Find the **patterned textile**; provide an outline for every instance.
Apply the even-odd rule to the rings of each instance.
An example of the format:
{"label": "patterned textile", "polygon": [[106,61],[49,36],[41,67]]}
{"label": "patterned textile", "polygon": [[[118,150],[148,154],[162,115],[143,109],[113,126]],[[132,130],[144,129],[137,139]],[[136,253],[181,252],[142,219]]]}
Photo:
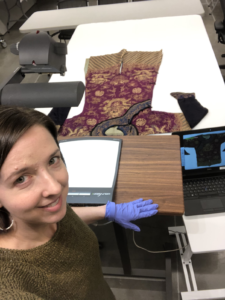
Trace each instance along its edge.
{"label": "patterned textile", "polygon": [[91,135],[95,136],[108,135],[142,135],[152,133],[168,132],[180,130],[189,130],[190,128],[182,113],[177,114],[151,111],[151,105],[153,90],[162,58],[162,51],[152,52],[130,52],[123,50],[118,53],[90,58],[86,78],[86,95],[84,108],[81,114],[65,121],[59,132],[59,135],[71,137],[74,136],[86,136]]}
{"label": "patterned textile", "polygon": [[[221,163],[221,153],[220,155],[221,144],[225,142],[225,133],[221,133],[215,134],[211,134],[201,135],[193,137],[187,138],[184,141],[184,147],[190,148],[194,148],[196,150],[197,158],[197,165],[200,166],[210,166],[212,165]],[[186,153],[184,154],[188,155],[188,149],[186,149]]]}
{"label": "patterned textile", "polygon": [[151,111],[150,109],[146,109],[138,114],[133,120],[133,122],[136,126],[138,130],[140,135],[154,134],[161,133],[165,133],[169,132],[180,131],[191,130],[191,129],[183,114],[184,113],[170,113],[158,111]]}

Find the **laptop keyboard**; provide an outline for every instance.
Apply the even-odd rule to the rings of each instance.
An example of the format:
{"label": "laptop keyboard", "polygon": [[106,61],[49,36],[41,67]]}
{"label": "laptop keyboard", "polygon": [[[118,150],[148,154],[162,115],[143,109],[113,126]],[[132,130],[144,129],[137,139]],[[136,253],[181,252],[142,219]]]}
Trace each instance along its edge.
{"label": "laptop keyboard", "polygon": [[215,177],[200,179],[185,180],[183,188],[185,200],[187,198],[198,198],[202,196],[219,195],[224,195],[225,197],[225,176],[217,176],[219,177]]}

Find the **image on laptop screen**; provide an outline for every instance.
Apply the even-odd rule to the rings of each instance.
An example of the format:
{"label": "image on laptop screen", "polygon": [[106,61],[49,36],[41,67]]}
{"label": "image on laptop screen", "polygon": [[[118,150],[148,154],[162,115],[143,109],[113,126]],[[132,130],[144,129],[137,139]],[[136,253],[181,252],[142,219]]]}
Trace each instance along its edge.
{"label": "image on laptop screen", "polygon": [[225,169],[225,130],[216,131],[200,133],[186,134],[182,135],[182,140],[183,138],[181,151],[182,165],[185,170],[195,170],[202,169],[206,168],[219,167],[219,169]]}

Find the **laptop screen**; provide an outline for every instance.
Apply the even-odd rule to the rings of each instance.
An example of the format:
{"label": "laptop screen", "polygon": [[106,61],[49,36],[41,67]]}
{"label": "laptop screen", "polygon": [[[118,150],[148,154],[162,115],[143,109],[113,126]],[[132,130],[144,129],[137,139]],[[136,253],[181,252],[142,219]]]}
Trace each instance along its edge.
{"label": "laptop screen", "polygon": [[225,173],[225,127],[220,127],[218,128],[211,128],[199,130],[186,131],[182,132],[175,132],[172,134],[178,134],[180,137],[181,153],[181,159],[183,174],[186,175],[195,175],[204,173],[208,173],[224,171]]}

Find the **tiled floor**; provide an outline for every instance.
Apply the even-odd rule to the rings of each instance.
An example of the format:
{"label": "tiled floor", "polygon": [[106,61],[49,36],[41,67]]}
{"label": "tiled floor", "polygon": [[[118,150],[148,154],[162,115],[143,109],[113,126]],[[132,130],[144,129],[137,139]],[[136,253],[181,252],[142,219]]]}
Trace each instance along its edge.
{"label": "tiled floor", "polygon": [[[172,248],[176,248],[177,245],[174,237],[168,237],[167,230],[167,226],[181,225],[182,221],[181,217],[155,216],[154,217],[137,221],[141,228],[141,232],[135,234],[135,239],[138,245],[153,251],[159,251],[163,250],[162,246],[165,241],[170,241]],[[106,278],[115,295],[117,300],[152,299],[157,300],[165,299],[165,282],[160,280],[148,281],[150,280],[142,281],[135,279],[113,278]],[[199,289],[208,289],[225,288],[225,251],[218,253],[197,255],[193,257],[193,264]],[[120,267],[121,264],[113,230],[112,224],[109,225],[98,227],[91,226],[96,234],[99,240],[104,243],[104,247],[100,252],[103,267],[106,266]],[[164,254],[151,254],[139,249],[134,245],[132,237],[132,232],[127,231],[127,235],[130,253],[132,267],[137,268],[141,268],[164,269]],[[217,40],[217,36],[214,29],[214,22],[213,17],[208,15],[208,9],[206,4],[203,5],[206,11],[203,20],[211,42],[216,57],[219,64],[225,64],[225,58],[221,58],[221,54],[225,53],[225,45],[218,44]],[[180,299],[180,291],[185,291],[186,289],[181,263],[177,252],[172,252],[173,281],[173,299],[176,300]],[[10,46],[5,49],[0,49],[0,83],[7,78],[18,65],[18,57],[10,53]],[[22,23],[17,23],[4,38],[8,45],[20,41],[23,35],[18,30]],[[41,10],[54,9],[56,5],[56,0],[47,1],[43,0],[39,0],[35,6],[27,13],[28,15],[37,10]],[[36,75],[30,75],[26,79],[27,82],[44,81],[47,79]],[[214,11],[214,17],[218,20],[223,20],[223,14],[219,4]],[[91,0],[90,5],[95,4],[95,0]],[[221,75],[225,76],[225,70],[223,70]],[[207,65],[207,57],[205,62]]]}

